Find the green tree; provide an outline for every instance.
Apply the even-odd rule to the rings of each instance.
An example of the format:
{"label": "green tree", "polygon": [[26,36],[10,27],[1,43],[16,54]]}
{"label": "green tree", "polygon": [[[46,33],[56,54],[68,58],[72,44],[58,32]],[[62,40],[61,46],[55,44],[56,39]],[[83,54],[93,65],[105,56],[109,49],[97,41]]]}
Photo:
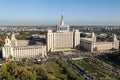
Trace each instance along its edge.
{"label": "green tree", "polygon": [[26,67],[28,63],[26,58],[23,58],[21,62],[18,64],[21,66]]}
{"label": "green tree", "polygon": [[14,62],[10,62],[7,66],[7,70],[11,75],[13,71],[17,66],[18,65]]}

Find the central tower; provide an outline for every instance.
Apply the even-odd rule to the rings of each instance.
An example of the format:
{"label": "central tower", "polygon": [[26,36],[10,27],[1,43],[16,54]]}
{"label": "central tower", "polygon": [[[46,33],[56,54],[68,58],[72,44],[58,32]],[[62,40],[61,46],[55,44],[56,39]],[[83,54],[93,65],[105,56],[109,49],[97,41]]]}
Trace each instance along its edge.
{"label": "central tower", "polygon": [[64,15],[62,13],[61,17],[61,21],[60,25],[57,25],[57,32],[66,32],[67,31],[68,33],[69,29],[69,25],[64,24]]}
{"label": "central tower", "polygon": [[64,25],[64,15],[62,13],[61,17],[61,21],[60,25]]}
{"label": "central tower", "polygon": [[61,17],[61,21],[59,25],[57,25],[57,29],[56,32],[51,31],[53,30],[48,30],[47,35],[47,40],[46,38],[47,42],[47,50],[48,52],[57,51],[66,51],[71,50],[77,48],[79,49],[80,41],[80,34],[79,30],[76,29],[72,31],[69,31],[69,25],[66,25],[64,22],[64,16],[62,13]]}

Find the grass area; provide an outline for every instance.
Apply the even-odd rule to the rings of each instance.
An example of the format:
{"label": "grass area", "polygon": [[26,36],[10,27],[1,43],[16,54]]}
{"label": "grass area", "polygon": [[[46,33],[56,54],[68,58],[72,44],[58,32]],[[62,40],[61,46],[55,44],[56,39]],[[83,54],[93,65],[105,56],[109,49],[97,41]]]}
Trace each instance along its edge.
{"label": "grass area", "polygon": [[91,59],[86,58],[86,59],[79,60],[77,61],[73,61],[73,63],[74,63],[84,70],[85,72],[91,76],[96,80],[119,80],[120,78],[113,73],[109,70],[108,70],[102,66],[101,67],[99,63],[95,63],[90,60]]}
{"label": "grass area", "polygon": [[[48,79],[56,79],[54,80],[61,79],[62,80],[63,79],[64,80],[67,76],[66,75],[61,73],[62,72],[62,68],[59,67],[59,65],[52,61],[48,61],[50,62],[46,62],[42,64],[42,69],[46,72]],[[51,76],[53,77],[50,77]],[[64,76],[66,77],[63,77]]]}
{"label": "grass area", "polygon": [[118,53],[116,52],[112,54],[106,54],[99,56],[96,57],[101,60],[106,62],[107,63],[112,65],[120,69],[120,52]]}
{"label": "grass area", "polygon": [[43,67],[41,67],[45,72],[48,78],[48,79],[53,80],[83,80],[83,78],[74,71],[73,70],[71,67],[62,60],[57,60],[59,61],[54,61],[44,62],[41,66]]}

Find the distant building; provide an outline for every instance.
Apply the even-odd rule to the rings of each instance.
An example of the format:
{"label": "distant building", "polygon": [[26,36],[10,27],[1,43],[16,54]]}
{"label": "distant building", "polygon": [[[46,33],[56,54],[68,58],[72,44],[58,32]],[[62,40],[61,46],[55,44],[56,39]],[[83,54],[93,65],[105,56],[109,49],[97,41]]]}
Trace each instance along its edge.
{"label": "distant building", "polygon": [[45,40],[46,36],[45,34],[40,34],[39,36],[40,38],[44,38]]}
{"label": "distant building", "polygon": [[64,16],[62,13],[61,17],[61,21],[60,25],[57,25],[56,30],[56,32],[51,31],[53,30],[48,30],[47,35],[47,51],[62,51],[74,49],[74,48],[79,47],[80,41],[80,34],[79,30],[77,30],[69,31],[69,25],[64,24]]}
{"label": "distant building", "polygon": [[22,58],[30,58],[43,57],[47,56],[46,51],[46,46],[41,44],[42,45],[29,45],[29,41],[27,40],[17,40],[15,37],[14,33],[12,33],[11,38],[10,40],[8,37],[5,39],[5,43],[3,47],[2,48],[2,56],[7,59],[11,59],[11,58],[15,60],[18,60]]}

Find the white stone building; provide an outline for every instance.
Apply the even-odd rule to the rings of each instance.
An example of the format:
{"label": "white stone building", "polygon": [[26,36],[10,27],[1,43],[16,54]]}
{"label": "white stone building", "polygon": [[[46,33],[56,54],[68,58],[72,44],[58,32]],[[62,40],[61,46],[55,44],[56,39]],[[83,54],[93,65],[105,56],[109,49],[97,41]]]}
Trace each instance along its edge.
{"label": "white stone building", "polygon": [[62,17],[60,25],[57,25],[56,32],[51,31],[53,30],[48,30],[47,35],[47,49],[48,53],[50,51],[62,51],[74,49],[74,48],[79,47],[80,41],[80,34],[79,30],[77,30],[69,31],[69,25],[64,24],[64,17],[65,16],[61,15],[61,19]]}
{"label": "white stone building", "polygon": [[112,42],[98,42],[96,41],[96,37],[94,32],[92,32],[92,37],[90,38],[80,38],[80,34],[79,30],[75,29],[72,31],[69,30],[69,25],[64,24],[64,17],[65,16],[61,15],[61,21],[60,25],[57,25],[56,28],[56,32],[53,32],[50,28],[48,31],[46,35],[47,46],[45,45],[29,45],[28,46],[29,42],[28,40],[17,40],[15,37],[14,32],[11,36],[11,39],[8,38],[8,36],[5,40],[5,43],[2,49],[2,53],[4,58],[8,59],[12,58],[16,60],[22,58],[30,58],[43,57],[47,56],[46,52],[61,51],[65,51],[75,49],[79,49],[79,47],[82,47],[88,51],[92,52],[97,51],[104,51],[112,49],[118,49],[119,47],[119,42],[116,37],[116,35],[114,35],[114,38]]}
{"label": "white stone building", "polygon": [[84,38],[80,37],[80,33],[79,30],[77,30],[69,31],[69,25],[64,24],[64,17],[65,16],[61,15],[61,19],[62,17],[60,25],[57,25],[56,32],[54,32],[50,29],[48,30],[47,35],[47,49],[48,53],[50,51],[64,51],[74,49],[81,47],[87,50],[88,51],[92,52],[96,51],[100,52],[101,51],[105,51],[113,49],[118,49],[119,47],[119,39],[118,41],[115,34],[114,37],[114,38],[112,42],[98,42],[96,41],[96,37],[94,32],[92,32],[92,37],[90,38]]}
{"label": "white stone building", "polygon": [[28,46],[29,42],[28,40],[17,40],[15,37],[14,33],[12,33],[11,38],[10,40],[8,37],[5,39],[5,43],[3,47],[2,48],[2,54],[3,58],[10,59],[11,58],[17,60],[21,58],[32,58],[43,57],[47,56],[46,51],[46,46],[41,44],[42,45],[29,45]]}
{"label": "white stone building", "polygon": [[119,49],[119,40],[117,40],[115,33],[113,36],[113,41],[109,42],[105,41],[104,42],[102,41],[100,42],[96,41],[96,37],[94,32],[92,32],[92,37],[90,38],[81,38],[80,41],[80,46],[88,51],[93,52],[97,52],[95,51],[99,52],[103,51],[103,52],[108,50],[115,49]]}

